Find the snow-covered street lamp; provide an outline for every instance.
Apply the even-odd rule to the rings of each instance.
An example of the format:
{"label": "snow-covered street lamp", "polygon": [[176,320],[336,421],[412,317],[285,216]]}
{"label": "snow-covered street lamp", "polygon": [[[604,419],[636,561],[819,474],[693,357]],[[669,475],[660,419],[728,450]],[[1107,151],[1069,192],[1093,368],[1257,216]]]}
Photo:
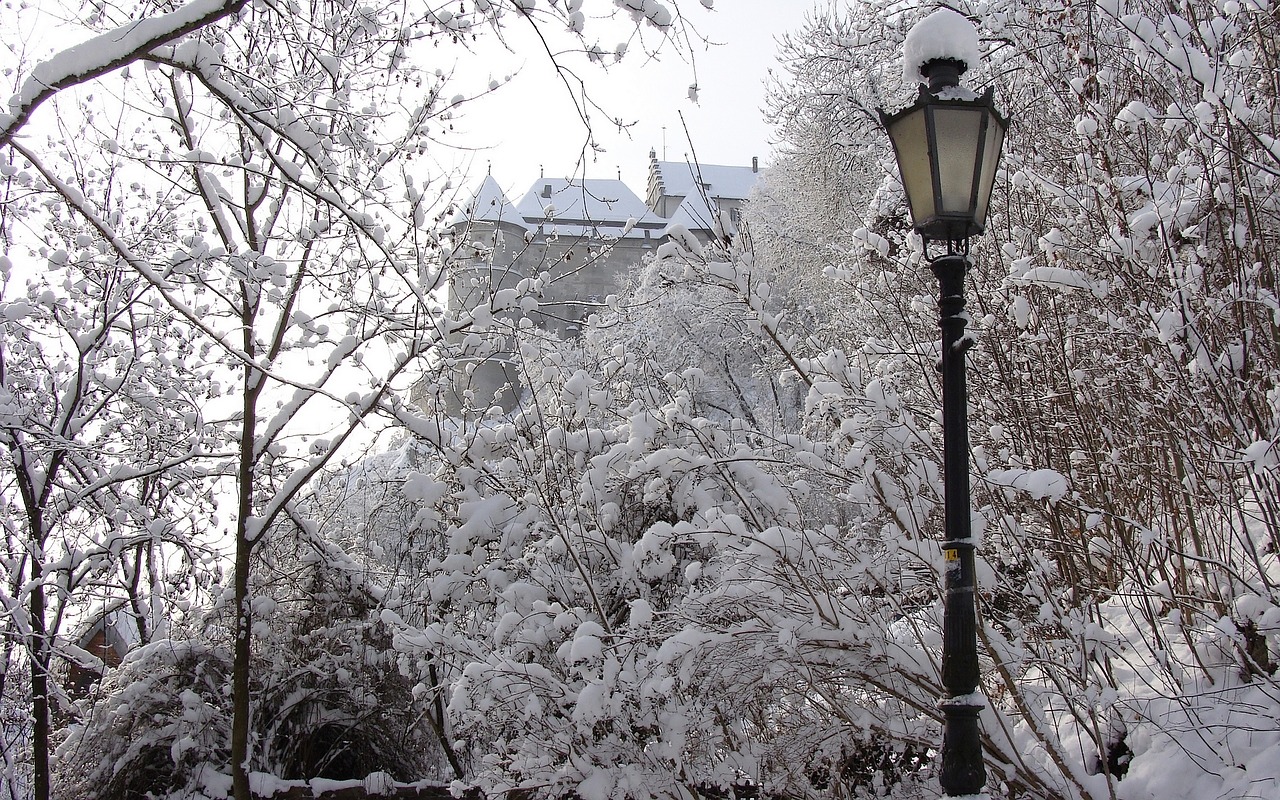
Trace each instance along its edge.
{"label": "snow-covered street lamp", "polygon": [[[942,661],[942,681],[945,693],[939,704],[945,718],[939,780],[946,797],[957,798],[981,794],[986,781],[978,719],[985,702],[979,690],[974,545],[971,536],[965,352],[971,342],[965,338],[964,277],[969,265],[968,238],[982,232],[1007,124],[993,106],[990,89],[982,97],[959,85],[959,76],[980,59],[977,32],[963,16],[943,8],[924,18],[911,30],[904,45],[904,68],[909,79],[923,83],[915,104],[892,115],[880,114],[893,144],[914,227],[923,238],[926,255],[939,282],[944,455],[945,530],[942,548],[945,562]],[[930,243],[946,242],[945,255],[929,256]]]}
{"label": "snow-covered street lamp", "polygon": [[891,115],[880,114],[893,144],[915,229],[928,241],[947,242],[950,253],[967,251],[967,239],[985,229],[988,206],[1007,124],[993,106],[991,89],[981,96],[959,84],[960,75],[979,60],[977,32],[961,14],[943,8],[920,21],[909,33],[904,46],[904,62],[907,78],[922,83],[916,103]]}

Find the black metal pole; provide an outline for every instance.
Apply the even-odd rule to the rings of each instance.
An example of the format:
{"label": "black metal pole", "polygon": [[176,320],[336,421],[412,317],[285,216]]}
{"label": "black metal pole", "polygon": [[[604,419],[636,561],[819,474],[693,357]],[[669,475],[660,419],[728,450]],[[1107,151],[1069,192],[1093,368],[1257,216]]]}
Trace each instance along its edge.
{"label": "black metal pole", "polygon": [[945,530],[943,548],[945,566],[943,624],[942,680],[946,695],[939,703],[944,717],[940,780],[946,798],[980,794],[986,782],[978,718],[985,701],[976,695],[979,685],[975,597],[975,556],[971,532],[965,353],[969,345],[964,336],[966,326],[964,280],[968,265],[968,256],[948,255],[934,260],[931,265],[939,283],[939,313],[942,349],[941,357],[944,457]]}

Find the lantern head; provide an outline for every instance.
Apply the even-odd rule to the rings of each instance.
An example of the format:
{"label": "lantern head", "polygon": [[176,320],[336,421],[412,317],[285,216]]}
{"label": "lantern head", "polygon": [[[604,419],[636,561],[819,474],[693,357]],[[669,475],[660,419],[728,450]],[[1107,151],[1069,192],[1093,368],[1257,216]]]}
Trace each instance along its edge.
{"label": "lantern head", "polygon": [[928,78],[928,86],[922,85],[916,103],[893,114],[880,114],[892,142],[915,230],[926,240],[960,243],[983,231],[1007,123],[994,107],[991,88],[980,96],[959,85],[959,77],[967,67],[965,62],[950,58],[937,58],[920,65],[920,73]]}

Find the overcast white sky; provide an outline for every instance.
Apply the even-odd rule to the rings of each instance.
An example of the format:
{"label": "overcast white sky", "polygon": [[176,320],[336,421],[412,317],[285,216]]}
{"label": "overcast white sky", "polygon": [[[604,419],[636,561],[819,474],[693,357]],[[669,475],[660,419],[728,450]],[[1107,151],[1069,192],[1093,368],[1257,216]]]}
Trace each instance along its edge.
{"label": "overcast white sky", "polygon": [[[813,0],[717,0],[709,11],[696,0],[683,0],[679,8],[710,43],[693,42],[691,64],[665,42],[656,59],[648,58],[638,40],[633,40],[623,61],[604,70],[584,67],[581,59],[568,59],[588,81],[589,92],[614,116],[635,124],[624,133],[595,111],[596,134],[606,151],[592,156],[586,167],[587,178],[621,178],[638,194],[643,195],[650,147],[667,160],[682,161],[691,150],[680,117],[682,112],[698,158],[702,163],[747,165],[758,155],[762,166],[768,163],[772,129],[763,116],[767,70],[776,67],[774,36],[798,25]],[[454,125],[467,144],[481,149],[469,154],[467,185],[478,185],[488,168],[513,202],[518,201],[544,171],[548,177],[580,176],[585,132],[566,91],[544,57],[536,57],[540,43],[521,28],[507,32],[516,56],[501,52],[484,55],[492,74],[474,78],[502,80],[508,72],[517,72],[509,84],[489,95],[469,103]],[[589,18],[584,32],[608,49],[628,27]],[[698,88],[698,103],[688,99],[689,86],[696,81]],[[658,43],[652,28],[645,35],[650,45]],[[607,4],[586,3],[583,9],[602,8]]]}
{"label": "overcast white sky", "polygon": [[[691,138],[698,160],[704,163],[750,166],[753,155],[768,164],[772,128],[764,118],[765,82],[769,70],[776,67],[776,36],[797,27],[816,0],[716,0],[709,10],[698,0],[672,0],[704,41],[693,39],[675,48],[650,25],[640,25],[641,36],[635,36],[636,24],[621,10],[611,19],[589,16],[615,11],[612,0],[593,0],[582,5],[587,17],[584,34],[610,52],[620,40],[628,40],[627,55],[616,65],[609,55],[607,70],[588,63],[579,52],[561,59],[586,81],[587,91],[609,113],[593,110],[593,126],[604,152],[586,153],[585,175],[594,178],[621,178],[643,197],[650,147],[666,160],[683,161],[689,156]],[[552,69],[543,44],[525,21],[510,17],[503,33],[510,48],[501,48],[489,31],[479,37],[475,52],[452,63],[453,74],[445,93],[478,94],[493,81],[512,75],[511,82],[462,106],[448,144],[470,148],[465,152],[436,151],[440,165],[454,174],[467,173],[454,181],[460,196],[468,196],[489,169],[513,202],[518,201],[542,173],[554,177],[581,177],[586,133],[565,86]],[[28,28],[29,57],[38,60],[67,45],[62,33],[84,36],[84,29],[64,26],[52,3],[49,8],[26,6],[12,17]],[[450,69],[455,50],[423,48],[420,67]],[[543,25],[549,44],[567,46],[573,39],[553,25]],[[689,86],[697,81],[698,102],[689,99]],[[622,132],[609,119],[621,119],[630,126]],[[538,11],[547,11],[552,0],[537,0]]]}

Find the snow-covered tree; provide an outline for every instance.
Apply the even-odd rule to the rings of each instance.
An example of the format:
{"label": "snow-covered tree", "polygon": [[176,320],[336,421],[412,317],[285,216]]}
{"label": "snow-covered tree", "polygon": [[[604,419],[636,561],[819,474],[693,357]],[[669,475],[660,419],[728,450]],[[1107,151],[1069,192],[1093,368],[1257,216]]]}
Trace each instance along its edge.
{"label": "snow-covered tree", "polygon": [[[522,0],[408,8],[392,3],[247,4],[241,0],[197,0],[161,8],[139,3],[98,8],[67,28],[79,42],[46,58],[23,59],[13,74],[15,94],[0,122],[9,197],[37,194],[45,205],[6,203],[6,258],[20,268],[44,247],[42,230],[61,216],[86,231],[77,249],[94,249],[150,297],[155,313],[180,334],[156,339],[155,348],[191,346],[194,355],[158,362],[179,386],[191,370],[211,383],[213,398],[198,405],[203,415],[218,419],[217,491],[231,497],[232,512],[223,523],[206,516],[206,534],[229,533],[235,545],[229,590],[234,611],[233,708],[228,768],[239,799],[249,797],[248,771],[258,757],[250,738],[252,637],[256,620],[250,580],[253,555],[284,515],[292,514],[304,488],[377,413],[400,417],[423,355],[455,332],[491,319],[495,308],[442,310],[433,298],[443,285],[444,261],[435,228],[449,191],[448,180],[421,157],[448,135],[449,121],[466,99],[491,91],[489,84],[467,82],[448,96],[444,86],[475,37],[514,24],[569,28],[569,41],[584,59],[599,61],[605,52],[585,38],[588,24],[581,2],[541,8]],[[607,7],[652,41],[663,41],[681,20],[666,4],[621,2]],[[47,741],[36,740],[36,797],[48,794]],[[31,637],[37,681],[47,673],[47,648],[38,629]],[[39,475],[15,457],[14,473],[38,476],[28,507],[43,509]],[[593,108],[588,97],[573,86],[585,124]],[[30,530],[13,533],[29,541],[44,535],[38,519]],[[36,374],[29,379],[54,386],[64,379]],[[567,79],[573,76],[563,54],[555,56]],[[47,698],[42,686],[31,686],[37,705]],[[450,55],[439,65],[431,55],[440,47]],[[26,52],[16,39],[9,39],[11,52]],[[38,606],[43,588],[28,593]],[[152,419],[134,411],[137,425]],[[35,571],[26,583],[47,580]]]}
{"label": "snow-covered tree", "polygon": [[[48,192],[23,190],[9,183],[8,208],[14,220],[34,215],[40,206],[50,211],[35,258],[1,256],[4,310],[0,365],[2,463],[6,552],[4,572],[6,702],[17,668],[28,672],[34,790],[44,791],[53,715],[68,702],[57,676],[69,668],[100,669],[99,656],[82,648],[81,635],[99,622],[126,640],[142,644],[163,633],[184,605],[199,598],[208,540],[193,519],[214,507],[205,475],[218,440],[202,409],[209,391],[199,368],[180,376],[170,367],[192,355],[192,338],[176,326],[150,286],[127,269],[94,231],[68,215]],[[14,769],[14,754],[6,750],[6,766]]]}

